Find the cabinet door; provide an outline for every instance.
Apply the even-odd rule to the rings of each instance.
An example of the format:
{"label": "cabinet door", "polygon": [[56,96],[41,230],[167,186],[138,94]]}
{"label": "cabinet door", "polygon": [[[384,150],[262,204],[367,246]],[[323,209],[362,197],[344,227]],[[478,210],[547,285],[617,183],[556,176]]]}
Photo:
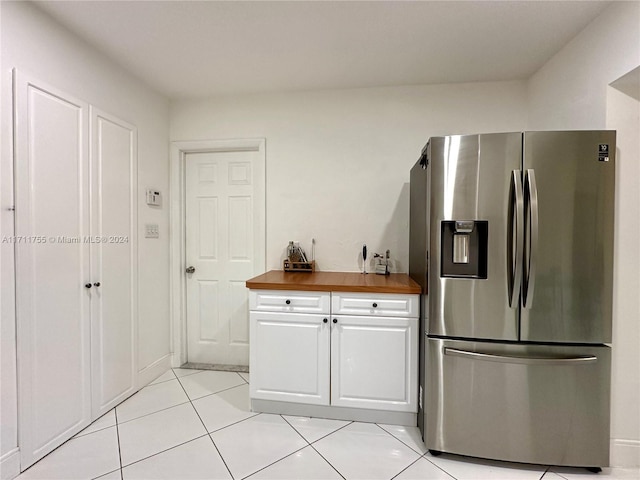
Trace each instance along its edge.
{"label": "cabinet door", "polygon": [[262,312],[250,312],[250,369],[251,373],[250,398],[322,405],[329,405],[329,352],[330,330],[328,316],[305,314]]}
{"label": "cabinet door", "polygon": [[64,442],[90,422],[90,301],[92,290],[84,287],[89,281],[89,244],[84,241],[89,232],[89,225],[87,132],[88,106],[64,93],[21,75],[15,74],[15,118],[16,272],[16,293],[19,419],[21,469],[25,469]]}
{"label": "cabinet door", "polygon": [[417,412],[417,368],[418,320],[414,318],[371,317],[361,316],[333,316],[332,320],[331,345],[331,404],[335,406],[354,407],[409,412]]}
{"label": "cabinet door", "polygon": [[94,419],[100,416],[132,394],[136,388],[135,326],[137,289],[136,270],[137,253],[136,248],[136,128],[91,106],[90,122],[92,131],[91,164],[92,187],[91,192],[92,216],[92,275],[91,279],[92,311],[91,319],[92,355],[92,415]]}

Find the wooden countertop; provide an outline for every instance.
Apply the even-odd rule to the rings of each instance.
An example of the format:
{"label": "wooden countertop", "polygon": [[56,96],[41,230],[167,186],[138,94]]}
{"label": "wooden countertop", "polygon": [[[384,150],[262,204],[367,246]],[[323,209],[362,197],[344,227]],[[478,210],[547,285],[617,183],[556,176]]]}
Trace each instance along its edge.
{"label": "wooden countertop", "polygon": [[337,291],[383,293],[417,294],[421,293],[420,286],[406,274],[397,273],[388,275],[365,274],[353,272],[316,272],[312,273],[298,272],[286,272],[279,270],[273,270],[246,281],[246,287],[250,289],[282,290],[319,291]]}

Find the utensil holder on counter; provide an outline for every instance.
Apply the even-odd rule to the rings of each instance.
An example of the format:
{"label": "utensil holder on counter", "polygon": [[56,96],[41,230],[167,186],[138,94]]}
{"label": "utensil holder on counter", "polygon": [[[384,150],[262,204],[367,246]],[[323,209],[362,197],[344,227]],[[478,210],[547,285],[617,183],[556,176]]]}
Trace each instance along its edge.
{"label": "utensil holder on counter", "polygon": [[283,270],[286,272],[306,272],[311,273],[315,271],[316,264],[314,260],[310,262],[300,262],[292,261],[286,258],[283,263]]}

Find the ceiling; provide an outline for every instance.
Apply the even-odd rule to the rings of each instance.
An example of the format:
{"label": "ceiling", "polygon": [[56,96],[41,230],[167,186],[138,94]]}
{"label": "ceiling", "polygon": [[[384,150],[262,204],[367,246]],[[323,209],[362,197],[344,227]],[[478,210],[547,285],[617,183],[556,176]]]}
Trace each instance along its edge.
{"label": "ceiling", "polygon": [[37,5],[65,26],[161,93],[172,99],[202,97],[225,94],[444,83],[527,79],[591,21],[605,9],[609,2],[591,1],[472,2],[432,1],[292,1],[37,1]]}

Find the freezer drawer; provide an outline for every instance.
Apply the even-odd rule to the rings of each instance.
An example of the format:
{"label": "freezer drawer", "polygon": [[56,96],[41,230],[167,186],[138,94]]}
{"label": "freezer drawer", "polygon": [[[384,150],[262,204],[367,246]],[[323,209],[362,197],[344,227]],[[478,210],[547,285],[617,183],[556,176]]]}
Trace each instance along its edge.
{"label": "freezer drawer", "polygon": [[606,346],[558,346],[470,342],[429,338],[427,342],[426,421],[425,443],[428,449],[471,456],[518,462],[570,466],[603,467],[609,464],[609,428],[610,348]]}

